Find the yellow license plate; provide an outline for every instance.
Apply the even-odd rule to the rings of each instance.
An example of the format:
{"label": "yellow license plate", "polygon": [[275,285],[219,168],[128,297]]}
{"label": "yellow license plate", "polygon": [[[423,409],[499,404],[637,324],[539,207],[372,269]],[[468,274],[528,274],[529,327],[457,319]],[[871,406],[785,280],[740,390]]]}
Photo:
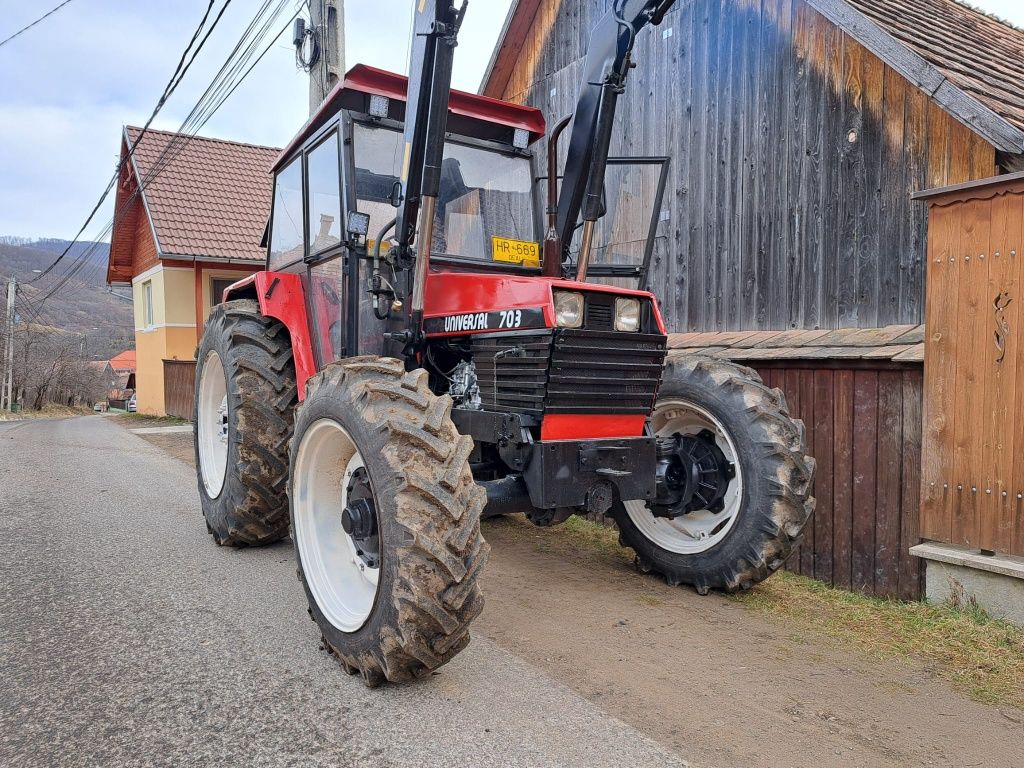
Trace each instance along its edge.
{"label": "yellow license plate", "polygon": [[492,260],[498,262],[512,263],[530,267],[540,267],[540,250],[538,242],[522,241],[494,236],[492,240]]}

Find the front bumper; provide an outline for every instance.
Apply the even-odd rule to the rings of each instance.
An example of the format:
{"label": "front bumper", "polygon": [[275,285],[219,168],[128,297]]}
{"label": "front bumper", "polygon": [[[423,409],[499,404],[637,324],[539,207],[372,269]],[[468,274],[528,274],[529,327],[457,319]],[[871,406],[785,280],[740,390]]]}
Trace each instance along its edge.
{"label": "front bumper", "polygon": [[656,450],[654,437],[646,436],[637,438],[619,438],[603,440],[564,440],[535,443],[523,475],[533,507],[541,509],[587,506],[591,491],[606,484],[616,488],[620,500],[654,499],[656,478]]}

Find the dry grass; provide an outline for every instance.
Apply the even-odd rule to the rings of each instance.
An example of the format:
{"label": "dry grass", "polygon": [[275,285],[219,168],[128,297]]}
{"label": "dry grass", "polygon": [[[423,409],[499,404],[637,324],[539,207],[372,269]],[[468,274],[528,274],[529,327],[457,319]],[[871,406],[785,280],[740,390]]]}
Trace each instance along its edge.
{"label": "dry grass", "polygon": [[171,416],[155,416],[137,413],[117,413],[112,416],[117,422],[129,429],[138,428],[168,426],[179,426],[191,423],[187,420]]}
{"label": "dry grass", "polygon": [[28,409],[12,413],[0,410],[0,421],[55,418],[65,418],[93,414],[93,409],[86,407],[73,407],[49,404],[39,411]]}
{"label": "dry grass", "polygon": [[[782,625],[803,643],[812,638],[836,648],[854,648],[874,658],[918,660],[975,700],[1024,709],[1024,629],[992,618],[971,602],[938,606],[875,598],[828,587],[823,583],[782,571],[751,590],[731,597],[737,603]],[[526,524],[516,528],[517,534],[534,540],[538,548],[576,555],[587,551],[618,560],[631,559],[631,551],[619,547],[617,531],[574,516],[561,527],[550,529],[532,529]]]}
{"label": "dry grass", "polygon": [[737,602],[759,613],[784,621],[788,628],[823,636],[839,647],[853,647],[879,658],[911,658],[923,661],[939,676],[946,679],[978,701],[1024,708],[1024,629],[992,618],[974,603],[938,605],[874,598],[829,587],[821,582],[782,571],[746,593],[733,597]]}

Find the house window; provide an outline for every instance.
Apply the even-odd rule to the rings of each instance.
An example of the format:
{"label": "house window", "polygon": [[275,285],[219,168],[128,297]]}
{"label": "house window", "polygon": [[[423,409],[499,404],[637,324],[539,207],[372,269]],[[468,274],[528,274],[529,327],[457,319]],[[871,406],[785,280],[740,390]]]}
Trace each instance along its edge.
{"label": "house window", "polygon": [[342,230],[338,139],[336,131],[308,154],[307,163],[308,194],[307,207],[309,212],[307,240],[310,244],[310,254],[316,254],[340,244]]}
{"label": "house window", "polygon": [[304,257],[304,231],[302,177],[302,165],[301,157],[295,159],[276,175],[272,214],[269,265],[270,269],[275,270],[296,262]]}
{"label": "house window", "polygon": [[211,293],[212,305],[215,306],[222,303],[225,290],[237,280],[230,278],[211,278]]}
{"label": "house window", "polygon": [[151,281],[145,281],[142,286],[143,294],[143,305],[144,327],[149,329],[154,327],[153,285]]}

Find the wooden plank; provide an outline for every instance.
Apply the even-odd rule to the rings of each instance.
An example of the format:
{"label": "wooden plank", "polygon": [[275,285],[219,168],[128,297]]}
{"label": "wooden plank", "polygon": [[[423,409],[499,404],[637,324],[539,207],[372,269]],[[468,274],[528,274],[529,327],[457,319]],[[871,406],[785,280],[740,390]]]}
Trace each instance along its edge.
{"label": "wooden plank", "polygon": [[[790,415],[795,418],[802,418],[802,392],[800,378],[800,371],[796,369],[784,369],[779,372],[781,376],[781,381],[779,385],[785,395],[788,408]],[[808,545],[805,538],[803,543],[795,547],[788,561],[789,570],[809,576],[803,570],[804,552]]]}
{"label": "wooden plank", "polygon": [[905,162],[903,186],[904,204],[909,213],[904,221],[903,247],[900,253],[900,277],[899,302],[897,316],[900,321],[918,323],[924,318],[924,281],[927,250],[927,205],[907,199],[906,195],[928,187],[927,171],[929,146],[927,121],[928,109],[928,98],[917,89],[909,89],[906,94],[905,109]]}
{"label": "wooden plank", "polygon": [[984,483],[980,471],[984,436],[979,434],[978,427],[985,423],[984,404],[984,373],[991,364],[989,300],[987,296],[989,259],[979,257],[988,253],[991,221],[990,202],[974,200],[962,205],[960,216],[960,256],[956,262],[959,272],[959,300],[955,331],[960,338],[956,361],[955,405],[956,413],[953,441],[953,474],[957,490],[952,509],[952,543],[974,548],[980,544],[980,516],[985,505]]}
{"label": "wooden plank", "polygon": [[956,419],[955,394],[957,335],[955,325],[959,307],[958,277],[959,231],[960,209],[931,206],[930,212],[926,314],[927,337],[925,347],[921,533],[924,538],[950,543],[952,539],[952,500],[955,495],[952,461],[952,445]]}
{"label": "wooden plank", "polygon": [[852,466],[852,503],[851,590],[869,592],[873,589],[874,581],[876,498],[876,465],[878,418],[878,371],[855,371],[853,394],[854,428]]}
{"label": "wooden plank", "polygon": [[809,443],[811,452],[817,463],[815,486],[816,509],[814,515],[814,542],[815,556],[813,576],[829,584],[833,584],[833,492],[834,476],[833,461],[834,439],[834,372],[830,370],[813,370],[814,405],[812,422],[813,443]]}
{"label": "wooden plank", "polygon": [[884,371],[878,373],[878,425],[877,440],[876,519],[874,553],[874,581],[873,594],[885,597],[897,597],[899,580],[901,491],[903,440],[903,374],[899,371]]}
{"label": "wooden plank", "polygon": [[[1013,431],[1016,436],[1013,447],[1012,478],[1013,487],[1009,496],[1012,507],[1000,513],[1000,526],[1007,525],[1012,529],[1011,543],[1008,549],[1009,554],[1024,556],[1024,431],[1024,386],[1017,386],[1014,395],[1014,406]],[[1018,286],[1024,285],[1024,237],[1018,234],[1018,242],[1011,247],[1010,258],[1017,266]],[[1016,380],[1024,383],[1024,354],[1018,342],[1018,353],[1016,357]],[[1018,307],[1018,325],[1024,321],[1024,308]],[[1017,302],[1024,300],[1018,296]]]}
{"label": "wooden plank", "polygon": [[950,117],[933,103],[929,101],[927,109],[927,186],[933,188],[942,186],[948,183],[949,176],[948,159],[948,150]]}
{"label": "wooden plank", "polygon": [[688,147],[682,156],[687,164],[688,247],[686,251],[689,263],[686,330],[715,330],[707,320],[708,290],[706,235],[706,220],[710,213],[707,198],[708,147],[705,117],[707,106],[709,84],[707,80],[708,61],[713,50],[713,35],[709,28],[709,7],[705,2],[692,9],[693,24],[690,41],[691,61],[689,76],[689,125]]}
{"label": "wooden plank", "polygon": [[825,118],[829,85],[820,74],[824,68],[826,27],[831,27],[805,3],[797,2],[806,40],[805,44],[806,56],[805,67],[809,72],[806,89],[804,162],[802,168],[802,183],[800,191],[800,206],[805,220],[802,246],[803,254],[803,277],[798,293],[799,319],[796,323],[797,327],[809,328],[828,327],[832,324],[823,321],[821,300],[822,274],[824,258],[823,244],[826,227],[824,216],[825,185],[823,181],[823,155],[826,151]]}
{"label": "wooden plank", "polygon": [[904,120],[907,84],[893,69],[887,69],[884,81],[884,111],[886,115],[886,141],[892,148],[890,156],[881,168],[880,185],[882,193],[880,202],[885,215],[880,218],[880,251],[878,255],[876,298],[878,325],[886,325],[904,320],[918,322],[920,317],[902,317],[899,303],[902,277],[901,266],[902,252],[907,248],[905,223],[908,218],[909,198],[905,178],[906,141]]}
{"label": "wooden plank", "polygon": [[915,600],[920,597],[922,589],[923,562],[909,554],[909,549],[920,542],[920,496],[923,375],[921,371],[907,370],[902,372],[903,382],[903,415],[902,448],[903,460],[900,514],[901,519],[898,598],[905,600]]}
{"label": "wooden plank", "polygon": [[1021,320],[1020,271],[1017,259],[1010,254],[1021,244],[1024,213],[1024,195],[1009,194],[992,198],[988,203],[991,209],[991,224],[989,250],[987,256],[988,283],[986,288],[984,313],[990,317],[988,355],[983,388],[981,411],[984,417],[975,439],[981,441],[982,449],[978,471],[984,487],[983,507],[979,523],[979,547],[986,550],[1008,552],[1012,549],[1013,510],[1016,488],[1013,478],[1013,457],[1024,442],[1009,425],[1013,423],[1017,391],[1016,361],[1023,352],[1014,329],[1019,329]]}
{"label": "wooden plank", "polygon": [[838,327],[838,292],[836,263],[839,257],[841,245],[838,223],[840,219],[840,193],[842,189],[841,160],[838,149],[843,130],[842,96],[843,70],[843,34],[835,27],[826,23],[825,36],[824,86],[825,90],[824,137],[822,164],[822,268],[819,276],[820,326],[833,328]]}
{"label": "wooden plank", "polygon": [[791,102],[787,109],[786,116],[788,125],[787,142],[788,155],[787,160],[790,222],[786,247],[790,267],[787,285],[786,326],[793,328],[805,328],[800,311],[800,294],[805,266],[808,256],[805,248],[808,223],[804,190],[805,177],[804,166],[808,161],[806,149],[808,124],[808,115],[817,113],[817,91],[808,86],[810,79],[807,66],[808,18],[803,0],[788,0],[787,4],[792,20],[791,87]]}
{"label": "wooden plank", "polygon": [[[815,433],[816,429],[815,416],[816,411],[815,404],[816,391],[814,385],[814,371],[809,369],[803,370],[795,369],[799,383],[800,397],[800,412],[799,417],[804,423],[808,452],[812,451],[815,445]],[[806,576],[815,577],[817,552],[816,521],[816,513],[813,513],[805,526],[801,548],[801,573]]]}
{"label": "wooden plank", "polygon": [[[872,294],[875,288],[874,271],[877,267],[877,253],[871,253],[860,243],[868,227],[865,219],[869,198],[877,212],[877,193],[867,193],[868,170],[865,166],[864,134],[865,114],[865,91],[875,91],[880,101],[882,64],[877,58],[865,55],[864,48],[845,34],[842,39],[843,59],[843,86],[841,94],[842,134],[834,137],[840,158],[840,179],[837,191],[839,199],[838,215],[838,255],[835,265],[837,327],[858,326],[857,293],[860,269],[867,269],[870,273]],[[876,322],[873,317],[864,321],[872,326]]]}
{"label": "wooden plank", "polygon": [[849,589],[851,585],[851,559],[853,522],[854,438],[854,370],[842,369],[834,372],[834,451],[833,496],[834,511],[833,516],[833,579],[836,586]]}

